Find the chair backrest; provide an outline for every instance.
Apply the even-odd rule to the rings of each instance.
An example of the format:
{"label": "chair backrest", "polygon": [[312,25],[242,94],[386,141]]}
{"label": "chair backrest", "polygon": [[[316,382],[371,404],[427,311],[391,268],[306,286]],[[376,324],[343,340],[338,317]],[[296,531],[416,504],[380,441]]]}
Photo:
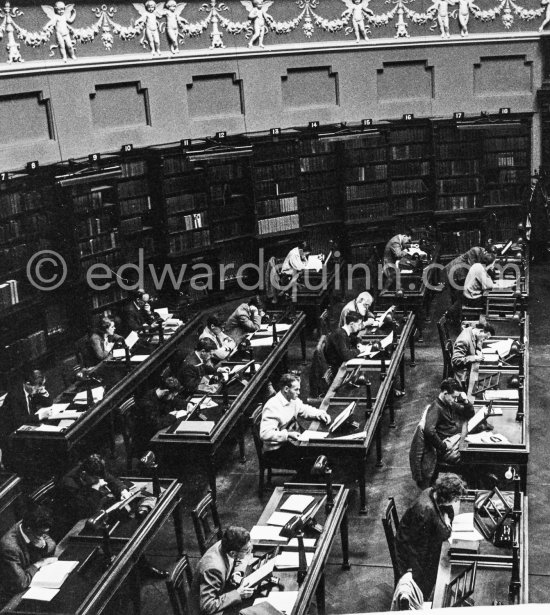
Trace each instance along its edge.
{"label": "chair backrest", "polygon": [[201,555],[205,553],[210,546],[222,538],[222,529],[216,505],[210,491],[199,503],[195,509],[193,509],[191,513]]}
{"label": "chair backrest", "polygon": [[89,337],[90,336],[86,335],[77,340],[75,343],[75,352],[77,359],[78,363],[85,367],[91,367],[97,364],[98,362],[92,354]]}
{"label": "chair backrest", "polygon": [[320,331],[319,332],[321,336],[325,336],[329,335],[330,331],[330,326],[329,313],[327,308],[322,313],[319,318]]}
{"label": "chair backrest", "polygon": [[263,407],[260,403],[253,413],[251,418],[252,428],[252,433],[255,446],[260,464],[262,459],[263,453],[263,447],[262,442],[260,436],[260,426],[262,415]]}
{"label": "chair backrest", "polygon": [[388,504],[382,522],[394,571],[394,585],[397,585],[399,578],[399,570],[397,561],[396,542],[396,536],[399,525],[399,519],[396,507],[394,497],[388,497]]}
{"label": "chair backrest", "polygon": [[133,445],[136,419],[134,411],[135,407],[135,400],[133,395],[118,407],[117,417],[120,422],[120,429],[123,439],[126,454],[127,466],[127,471],[131,470],[133,454]]}
{"label": "chair backrest", "polygon": [[174,615],[186,615],[188,612],[189,595],[193,577],[191,568],[187,554],[183,554],[170,576],[166,581],[166,586]]}
{"label": "chair backrest", "polygon": [[326,335],[322,335],[313,353],[312,358],[309,377],[310,389],[310,397],[317,397],[325,394],[328,389],[329,384],[324,378],[325,375],[328,369],[328,364],[325,357]]}

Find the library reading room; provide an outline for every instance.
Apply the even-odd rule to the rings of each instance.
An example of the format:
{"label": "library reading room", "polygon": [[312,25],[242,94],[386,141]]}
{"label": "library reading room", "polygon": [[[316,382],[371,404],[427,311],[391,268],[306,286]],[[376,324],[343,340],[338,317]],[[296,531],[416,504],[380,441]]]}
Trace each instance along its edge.
{"label": "library reading room", "polygon": [[150,0],[76,1],[0,0],[0,615],[347,615],[409,610],[477,607],[480,613],[543,615],[550,602],[550,521],[550,482],[546,379],[550,373],[550,266],[550,0]]}

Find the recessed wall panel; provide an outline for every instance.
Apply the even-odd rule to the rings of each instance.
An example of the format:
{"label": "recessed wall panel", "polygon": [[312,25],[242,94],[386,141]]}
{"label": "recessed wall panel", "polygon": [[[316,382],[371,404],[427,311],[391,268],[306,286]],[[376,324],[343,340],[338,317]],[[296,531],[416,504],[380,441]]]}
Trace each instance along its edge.
{"label": "recessed wall panel", "polygon": [[282,97],[284,109],[302,109],[337,106],[339,102],[338,75],[332,71],[330,67],[313,67],[311,68],[288,69],[287,74],[282,77]]}
{"label": "recessed wall panel", "polygon": [[120,128],[144,126],[150,125],[149,114],[149,107],[147,89],[142,88],[140,82],[132,82],[128,83],[102,84],[95,86],[95,90],[90,96],[93,125],[99,129],[108,130]]}
{"label": "recessed wall panel", "polygon": [[194,76],[191,83],[187,85],[189,116],[195,120],[204,120],[219,117],[232,117],[244,114],[244,107],[242,93],[242,82],[233,74],[219,74],[217,75],[206,75]]}
{"label": "recessed wall panel", "polygon": [[0,132],[2,144],[8,145],[13,144],[49,140],[54,138],[50,116],[49,99],[44,99],[41,92],[30,92],[26,93],[0,96]]}
{"label": "recessed wall panel", "polygon": [[431,100],[434,96],[434,70],[425,60],[421,61],[416,60],[403,62],[383,62],[383,68],[377,71],[377,83],[378,101],[382,103],[390,103],[396,101],[421,100]]}
{"label": "recessed wall panel", "polygon": [[479,63],[474,65],[474,95],[485,96],[508,94],[529,94],[533,89],[532,62],[526,60],[525,56],[510,56],[506,57],[487,57],[481,58]]}

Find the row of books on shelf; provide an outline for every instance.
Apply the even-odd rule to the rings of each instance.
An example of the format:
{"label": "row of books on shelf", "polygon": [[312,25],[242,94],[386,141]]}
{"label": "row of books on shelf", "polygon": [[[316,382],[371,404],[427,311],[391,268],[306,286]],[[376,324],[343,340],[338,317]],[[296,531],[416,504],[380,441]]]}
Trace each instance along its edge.
{"label": "row of books on shelf", "polygon": [[469,194],[467,195],[439,196],[437,200],[437,209],[446,211],[449,210],[455,210],[476,208],[479,202],[478,195],[474,194]]}
{"label": "row of books on shelf", "polygon": [[441,232],[441,241],[440,241],[444,253],[449,254],[460,254],[464,253],[472,247],[481,245],[481,229],[469,229],[465,230],[446,232]]}
{"label": "row of books on shelf", "polygon": [[299,147],[299,152],[301,155],[314,154],[328,154],[336,152],[336,142],[325,139],[307,139],[301,141]]}
{"label": "row of books on shelf", "polygon": [[396,146],[390,146],[389,151],[389,156],[390,160],[404,160],[426,158],[430,156],[430,150],[422,144],[415,143],[417,144],[400,145]]}
{"label": "row of books on shelf", "polygon": [[205,209],[207,206],[207,195],[203,192],[196,193],[189,193],[179,194],[166,198],[166,211],[168,215],[176,214],[187,211],[191,211],[199,209]]}
{"label": "row of books on shelf", "polygon": [[48,241],[38,238],[36,240],[25,243],[12,245],[8,247],[0,248],[0,276],[1,276],[18,269],[24,269],[28,261],[34,253],[49,247]]}
{"label": "row of books on shelf", "polygon": [[260,217],[277,215],[277,214],[293,212],[298,210],[298,196],[290,196],[288,197],[283,197],[265,200],[257,202],[256,206],[257,216]]}
{"label": "row of books on shelf", "polygon": [[146,212],[151,210],[151,199],[148,195],[137,198],[125,200],[119,203],[119,208],[120,216],[130,216]]}
{"label": "row of books on shelf", "polygon": [[93,189],[92,191],[81,194],[72,196],[72,205],[76,213],[84,213],[102,208],[106,208],[113,205],[113,201],[112,186],[106,186],[101,189]]}
{"label": "row of books on shelf", "polygon": [[319,190],[314,192],[311,191],[307,192],[305,191],[301,193],[299,198],[301,211],[304,212],[310,209],[322,209],[335,206],[340,203],[340,188],[332,186],[334,187],[323,187]]}
{"label": "row of books on shelf", "polygon": [[427,192],[428,188],[423,180],[419,178],[415,179],[399,180],[391,180],[391,195],[400,195],[414,193],[418,194]]}
{"label": "row of books on shelf", "polygon": [[368,149],[353,149],[345,150],[344,155],[345,166],[354,165],[360,165],[365,163],[384,162],[387,160],[387,148],[385,147],[380,147]]}
{"label": "row of books on shelf", "polygon": [[133,241],[131,238],[127,238],[121,248],[119,262],[126,263],[136,263],[140,257],[140,251],[145,261],[152,258],[156,255],[156,242],[154,238],[148,235],[140,235],[133,235]]}
{"label": "row of books on shelf", "polygon": [[253,157],[255,161],[264,162],[274,160],[280,160],[286,158],[290,158],[295,156],[298,150],[298,142],[295,140],[282,140],[275,143],[271,142],[253,144]]}
{"label": "row of books on shelf", "polygon": [[329,171],[334,169],[337,164],[337,160],[336,156],[312,156],[308,157],[302,157],[299,159],[300,167],[300,171],[303,173],[310,172]]}
{"label": "row of books on shelf", "polygon": [[259,182],[265,180],[282,179],[295,177],[297,173],[296,165],[294,160],[284,162],[278,162],[263,166],[254,166],[254,181]]}
{"label": "row of books on shelf", "polygon": [[211,227],[213,241],[218,241],[232,239],[230,238],[252,233],[251,225],[247,221],[241,220],[229,220],[216,224]]}
{"label": "row of books on shelf", "polygon": [[126,234],[137,233],[143,230],[143,221],[141,216],[137,216],[135,217],[126,218],[120,221],[119,226],[119,230],[121,234]]}
{"label": "row of books on shelf", "polygon": [[379,165],[363,166],[353,166],[345,168],[345,182],[358,182],[382,180],[386,180],[388,175],[388,166],[384,163]]}
{"label": "row of books on shelf", "polygon": [[339,183],[339,174],[335,171],[326,171],[313,174],[303,175],[300,178],[300,190],[304,191],[315,190],[321,190],[331,186],[337,186]]}
{"label": "row of books on shelf", "polygon": [[255,192],[257,198],[262,198],[279,195],[293,193],[297,191],[298,183],[295,178],[288,178],[290,179],[268,180],[263,180],[255,184]]}
{"label": "row of books on shelf", "polygon": [[210,164],[208,167],[208,180],[211,182],[224,182],[236,180],[241,180],[245,178],[247,171],[246,165],[239,161],[229,161],[222,164]]}
{"label": "row of books on shelf", "polygon": [[164,195],[172,195],[183,192],[192,193],[204,193],[206,189],[206,185],[198,176],[186,175],[182,176],[165,177],[162,181]]}
{"label": "row of books on shelf", "polygon": [[525,187],[521,185],[512,185],[506,187],[490,189],[485,191],[485,205],[515,204],[522,203],[524,199],[524,193]]}
{"label": "row of books on shelf", "polygon": [[210,215],[212,220],[222,220],[224,219],[238,216],[243,217],[249,217],[253,216],[253,211],[248,198],[246,195],[233,195],[225,202],[216,204],[216,206],[210,208]]}
{"label": "row of books on shelf", "polygon": [[193,171],[194,167],[187,157],[183,154],[177,154],[163,157],[163,170],[164,174],[168,174],[185,173]]}
{"label": "row of books on shelf", "polygon": [[149,192],[149,186],[148,181],[145,177],[141,179],[134,179],[118,183],[118,194],[120,199],[132,198],[133,197],[145,195]]}
{"label": "row of books on shelf", "polygon": [[111,304],[119,302],[125,299],[128,293],[118,285],[116,284],[105,290],[94,294],[91,297],[92,308],[95,310]]}
{"label": "row of books on shelf", "polygon": [[346,217],[347,221],[351,221],[363,219],[372,220],[378,218],[386,217],[391,215],[389,202],[375,202],[372,203],[350,206],[346,208]]}
{"label": "row of books on shelf", "polygon": [[482,185],[481,179],[478,177],[466,177],[458,179],[441,179],[436,181],[436,187],[439,194],[444,194],[462,192],[477,192],[481,189]]}
{"label": "row of books on shelf", "polygon": [[203,230],[193,233],[187,233],[183,232],[182,234],[170,236],[168,244],[169,256],[174,257],[185,253],[186,251],[210,246],[210,230]]}
{"label": "row of books on shelf", "polygon": [[99,263],[104,264],[112,269],[116,268],[117,266],[121,264],[121,258],[118,250],[110,252],[97,255],[89,255],[85,257],[81,262],[81,270],[84,274],[92,266]]}
{"label": "row of books on shelf", "polygon": [[443,159],[480,159],[483,154],[482,141],[464,142],[460,142],[452,143],[444,143],[446,144],[439,143],[436,148],[437,156],[440,160]]}
{"label": "row of books on shelf", "polygon": [[42,208],[46,205],[45,199],[45,195],[38,191],[24,191],[20,192],[0,192],[0,219],[8,218],[18,214]]}
{"label": "row of books on shelf", "polygon": [[0,245],[29,234],[43,232],[49,226],[49,215],[40,213],[18,218],[12,219],[4,223],[0,223]]}
{"label": "row of books on shelf", "polygon": [[527,166],[529,158],[529,153],[526,151],[519,151],[515,152],[508,152],[492,154],[485,154],[485,166],[488,168],[497,168],[518,166],[523,167]]}
{"label": "row of books on shelf", "polygon": [[409,177],[426,176],[431,173],[431,162],[426,160],[410,160],[412,161],[400,162],[390,162],[388,165],[388,173],[390,177]]}
{"label": "row of books on shelf", "polygon": [[320,222],[324,222],[333,221],[338,218],[338,212],[335,211],[333,207],[329,206],[319,207],[315,209],[305,210],[301,212],[300,216],[302,225],[311,224],[315,224]]}
{"label": "row of books on shelf", "polygon": [[345,190],[346,200],[349,201],[386,197],[388,194],[388,186],[386,182],[382,183],[376,183],[366,184],[350,185],[346,186]]}
{"label": "row of books on shelf", "polygon": [[85,241],[79,241],[78,246],[80,257],[96,254],[97,253],[115,249],[119,247],[118,238],[118,228],[108,233],[98,237],[91,238]]}
{"label": "row of books on shelf", "polygon": [[188,231],[202,228],[207,225],[206,212],[197,212],[197,213],[175,216],[170,216],[168,219],[168,231]]}
{"label": "row of books on shelf", "polygon": [[492,136],[487,137],[484,141],[484,148],[486,152],[496,152],[506,150],[527,150],[530,146],[530,137],[527,135],[523,135],[519,136],[504,136],[500,137]]}
{"label": "row of books on shelf", "polygon": [[123,178],[136,177],[141,176],[146,174],[147,170],[147,162],[144,160],[140,160],[124,160],[121,164],[122,176]]}
{"label": "row of books on shelf", "polygon": [[300,224],[299,215],[295,214],[265,219],[258,219],[258,231],[259,235],[264,235],[286,231],[299,228]]}
{"label": "row of books on shelf", "polygon": [[41,330],[33,333],[23,338],[17,340],[6,346],[5,350],[8,364],[13,367],[14,366],[20,365],[24,362],[35,360],[41,357],[47,353],[47,337],[45,331]]}
{"label": "row of books on shelf", "polygon": [[12,306],[19,302],[18,285],[17,281],[12,279],[0,284],[0,310],[2,310]]}
{"label": "row of books on shelf", "polygon": [[113,226],[111,218],[109,215],[103,215],[96,217],[89,217],[85,219],[77,220],[76,227],[79,238],[86,238],[100,234],[111,230]]}
{"label": "row of books on shelf", "polygon": [[438,160],[436,169],[439,176],[450,176],[473,175],[480,173],[480,159],[459,159],[457,160]]}
{"label": "row of books on shelf", "polygon": [[429,141],[431,137],[431,131],[429,126],[415,126],[411,127],[389,130],[389,143],[406,143],[424,141]]}

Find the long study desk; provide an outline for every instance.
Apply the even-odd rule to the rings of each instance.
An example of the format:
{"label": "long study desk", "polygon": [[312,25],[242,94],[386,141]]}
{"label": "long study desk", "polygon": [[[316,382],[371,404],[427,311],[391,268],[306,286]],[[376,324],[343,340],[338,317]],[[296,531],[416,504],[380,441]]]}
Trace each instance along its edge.
{"label": "long study desk", "polygon": [[[358,426],[351,431],[343,427],[343,433],[336,432],[320,439],[315,434],[297,443],[309,457],[324,453],[333,463],[344,457],[354,461],[349,467],[354,467],[359,485],[360,503],[360,514],[366,514],[366,493],[365,489],[367,456],[372,444],[376,442],[377,462],[381,465],[382,454],[381,437],[381,420],[386,408],[389,409],[390,426],[395,426],[394,390],[398,376],[400,381],[399,386],[403,390],[405,383],[405,350],[408,342],[414,357],[414,343],[413,334],[415,315],[409,311],[400,319],[401,321],[394,333],[393,349],[388,353],[389,348],[370,359],[363,361],[354,360],[341,366],[321,404],[320,408],[327,411],[333,421],[351,402],[356,404],[351,418],[358,422]],[[301,420],[302,427],[311,432],[326,433],[327,428],[317,421],[308,422]],[[382,335],[379,331],[363,334],[363,342],[373,337],[386,336],[389,332],[385,329]],[[358,378],[362,384],[357,384]]]}
{"label": "long study desk", "polygon": [[14,474],[1,471],[0,474],[0,536],[4,534],[18,519],[18,500],[21,494],[21,478]]}
{"label": "long study desk", "polygon": [[[215,398],[216,407],[201,409],[203,417],[212,423],[205,430],[178,432],[178,423],[157,433],[151,440],[151,446],[161,459],[161,466],[165,465],[162,461],[171,458],[178,458],[178,465],[185,473],[185,460],[195,464],[200,463],[206,466],[209,484],[214,497],[216,497],[216,453],[235,428],[245,429],[244,418],[248,409],[257,397],[279,365],[286,362],[286,355],[291,344],[300,336],[302,345],[302,352],[304,352],[304,337],[305,315],[300,311],[291,316],[284,312],[271,312],[272,324],[264,325],[263,329],[251,336],[250,340],[252,356],[241,362],[243,366],[253,360],[254,369],[244,387],[232,388],[228,391],[225,402],[219,396]],[[237,369],[240,367],[233,361],[222,363]],[[188,417],[179,421],[183,424]],[[274,339],[273,332],[275,326],[276,332]]]}
{"label": "long study desk", "polygon": [[[298,584],[296,570],[277,570],[273,571],[286,592],[298,591],[293,607],[287,611],[288,615],[305,615],[309,610],[312,599],[316,597],[318,615],[325,615],[325,567],[338,530],[341,536],[343,561],[343,570],[349,570],[348,517],[347,513],[349,492],[343,485],[332,485],[333,505],[327,510],[327,490],[325,485],[315,484],[296,484],[284,484],[284,486],[275,489],[258,521],[256,526],[266,526],[273,513],[280,510],[290,496],[311,496],[313,500],[311,510],[313,520],[320,526],[320,533],[307,526],[304,531],[305,539],[315,539],[314,547],[306,546],[307,572],[302,582]],[[255,541],[253,536],[254,554],[260,554],[271,548],[261,541]],[[279,548],[297,551],[298,547],[286,546],[282,544]],[[292,543],[297,543],[295,538]]]}
{"label": "long study desk", "polygon": [[[477,562],[477,573],[473,592],[471,599],[475,606],[489,606],[495,604],[524,604],[528,602],[528,498],[520,493],[520,509],[515,512],[515,519],[512,526],[512,544],[507,547],[497,547],[489,540],[485,538],[479,541],[479,548],[474,552],[455,548],[447,541],[443,543],[432,607],[437,608],[453,605],[450,593],[446,591],[446,587],[473,562]],[[472,491],[459,502],[459,513],[473,513],[475,500],[482,492]],[[514,492],[501,493],[512,503],[514,497]]]}
{"label": "long study desk", "polygon": [[[182,495],[182,484],[173,479],[160,479],[161,494],[152,510],[141,520],[131,518],[125,521],[113,523],[110,527],[110,546],[112,560],[110,564],[106,563],[103,539],[101,534],[88,529],[81,520],[58,544],[59,559],[80,562],[62,585],[57,595],[49,602],[24,599],[22,593],[15,596],[1,612],[23,614],[36,613],[74,615],[97,615],[103,612],[127,578],[132,586],[130,594],[136,615],[140,613],[140,595],[141,587],[138,561],[170,515],[173,515],[178,553],[183,554],[181,499]],[[154,492],[150,481],[140,478],[128,478],[136,486],[143,487],[148,494]]]}
{"label": "long study desk", "polygon": [[[14,469],[22,476],[37,477],[37,471],[43,478],[49,478],[52,473],[62,473],[72,465],[78,455],[78,448],[89,435],[104,421],[110,421],[111,428],[115,409],[132,394],[136,388],[169,360],[185,337],[195,331],[200,320],[200,315],[196,315],[192,320],[173,331],[169,336],[167,331],[162,344],[156,343],[141,345],[139,341],[131,351],[137,355],[148,356],[143,361],[127,363],[125,359],[117,360],[107,359],[91,370],[92,376],[100,376],[106,391],[102,399],[93,405],[68,406],[83,411],[79,418],[66,428],[60,431],[44,431],[50,427],[57,425],[59,421],[43,421],[38,430],[36,425],[24,426],[10,436],[10,445],[15,463]],[[74,384],[56,398],[57,403],[72,402],[76,391]]]}

